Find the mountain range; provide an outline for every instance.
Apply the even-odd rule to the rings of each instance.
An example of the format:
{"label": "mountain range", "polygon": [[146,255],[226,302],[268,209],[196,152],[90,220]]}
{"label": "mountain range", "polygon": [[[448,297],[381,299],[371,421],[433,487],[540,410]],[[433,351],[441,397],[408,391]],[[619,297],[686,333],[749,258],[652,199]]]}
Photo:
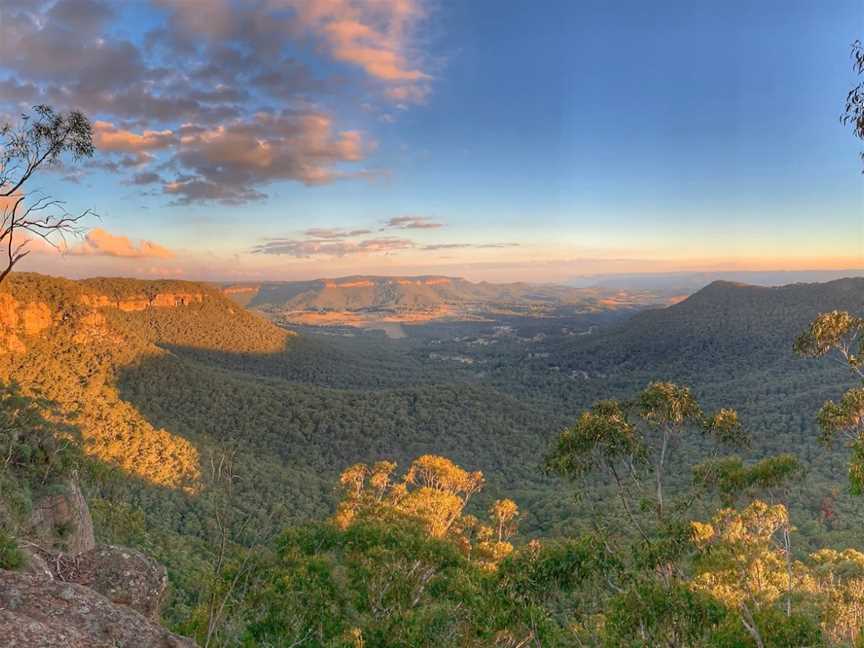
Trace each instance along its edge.
{"label": "mountain range", "polygon": [[462,278],[441,276],[386,277],[378,276],[352,276],[339,278],[291,282],[269,282],[250,284],[231,284],[223,287],[223,292],[241,305],[281,317],[285,321],[304,324],[361,324],[368,320],[412,322],[435,320],[468,320],[513,315],[548,317],[618,309],[632,309],[675,301],[668,296],[659,296],[656,291],[615,288],[575,288],[566,286],[519,283],[497,284],[484,282],[476,283]]}

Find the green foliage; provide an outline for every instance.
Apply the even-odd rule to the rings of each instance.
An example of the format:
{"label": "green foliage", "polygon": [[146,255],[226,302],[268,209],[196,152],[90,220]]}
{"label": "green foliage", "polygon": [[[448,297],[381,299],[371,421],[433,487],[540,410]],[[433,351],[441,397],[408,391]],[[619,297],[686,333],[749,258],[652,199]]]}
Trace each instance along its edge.
{"label": "green foliage", "polygon": [[686,518],[675,516],[665,520],[655,528],[650,536],[638,539],[629,547],[630,555],[630,566],[638,573],[650,573],[659,570],[668,571],[671,566],[683,564],[693,552],[692,539],[692,529]]}
{"label": "green foliage", "polygon": [[822,433],[821,440],[829,447],[839,435],[851,440],[857,439],[864,431],[864,388],[853,388],[846,392],[839,403],[829,400],[823,405],[818,414],[818,420]]}
{"label": "green foliage", "polygon": [[654,427],[681,426],[690,422],[699,422],[703,416],[702,410],[688,387],[683,387],[667,382],[652,382],[638,395],[638,406],[641,417],[650,425]]}
{"label": "green foliage", "polygon": [[[78,283],[13,275],[12,292],[21,298],[44,301],[64,317],[50,336],[26,339],[28,354],[10,355],[0,372],[19,379],[28,398],[40,389],[59,405],[58,418],[86,430],[87,452],[100,453],[116,441],[118,452],[81,468],[100,540],[134,545],[167,563],[174,592],[165,616],[173,626],[206,638],[209,594],[232,593],[217,636],[223,645],[289,643],[279,633],[317,645],[420,645],[516,645],[534,633],[546,645],[616,645],[603,636],[604,623],[622,641],[639,640],[626,620],[609,621],[614,599],[624,615],[626,596],[644,596],[653,637],[664,638],[713,616],[716,603],[689,587],[694,565],[686,521],[711,514],[708,502],[688,491],[693,462],[744,438],[737,414],[723,407],[735,403],[753,436],[751,456],[725,467],[723,494],[782,492],[802,533],[797,550],[803,554],[811,545],[859,545],[860,508],[836,490],[836,458],[816,445],[812,415],[822,400],[849,384],[828,362],[800,363],[789,354],[790,328],[824,308],[850,308],[858,283],[772,290],[716,286],[673,308],[640,314],[623,324],[582,335],[561,334],[561,322],[511,320],[516,334],[499,335],[488,322],[418,327],[404,340],[287,335],[198,284],[101,280]],[[332,514],[338,469],[387,457],[401,463],[432,451],[485,474],[487,487],[466,506],[465,515],[481,515],[499,495],[513,496],[525,513],[514,552],[492,571],[478,567],[449,541],[437,540],[399,516],[365,519],[344,529],[302,522]],[[184,307],[127,312],[102,309],[107,324],[86,344],[76,343],[74,323],[87,314],[81,295],[104,294],[117,301],[167,290],[201,290],[208,298]],[[225,512],[209,470],[209,457],[239,447],[233,519],[237,519],[220,579],[214,579],[216,517]],[[188,465],[201,469],[197,492],[149,479],[170,463],[179,447],[194,450]],[[642,477],[656,466],[664,427],[672,426],[664,467],[667,491],[674,493],[661,519],[651,524],[654,488]],[[612,465],[627,484],[627,498],[646,535],[621,532],[629,522],[614,505]],[[809,470],[801,489],[787,489],[790,464],[759,460],[793,446]],[[548,465],[552,472],[580,479],[580,502],[574,502],[568,487],[538,472],[537,459],[551,441],[555,446]],[[471,356],[474,365],[429,360],[431,352]],[[290,527],[278,547],[267,541],[270,531]],[[414,606],[423,569],[434,571]],[[566,537],[532,544],[525,541],[540,534]],[[575,420],[576,424],[556,441],[553,434]],[[579,320],[582,331],[600,320]],[[631,460],[642,486],[631,480]]]}
{"label": "green foliage", "polygon": [[14,537],[0,529],[0,569],[13,570],[21,567],[24,563],[24,557],[18,546]]}
{"label": "green foliage", "polygon": [[[78,432],[74,427],[50,419],[56,416],[56,408],[49,400],[25,397],[17,385],[0,383],[0,532],[15,533],[26,524],[34,499],[48,493],[59,484],[68,479],[74,470],[84,465]],[[58,532],[67,531],[61,527]]]}
{"label": "green foliage", "polygon": [[[806,331],[796,341],[794,350],[805,357],[821,357],[833,352],[848,366],[852,373],[864,383],[864,319],[844,311],[834,310],[817,316]],[[848,473],[851,493],[859,496],[864,490],[864,388],[858,387],[847,390],[839,403],[829,400],[824,403],[817,417],[821,431],[820,441],[830,447],[837,437],[842,437],[852,447]]]}
{"label": "green foliage", "polygon": [[624,592],[613,597],[610,602],[604,628],[604,645],[617,648],[667,645],[700,646],[714,645],[716,628],[727,618],[727,610],[712,597],[690,590],[685,584],[675,583],[668,586],[654,580],[643,580],[635,583]]}
{"label": "green foliage", "polygon": [[[806,614],[794,614],[788,617],[782,612],[772,607],[755,613],[754,621],[759,629],[764,648],[819,648],[826,645],[817,622]],[[718,648],[756,648],[757,644],[740,619],[730,615],[723,624],[712,633],[706,645]]]}
{"label": "green foliage", "polygon": [[407,520],[385,522],[362,521],[343,530],[327,525],[308,526],[289,531],[281,538],[274,563],[262,566],[261,582],[251,603],[256,615],[244,634],[244,645],[259,646],[305,641],[310,645],[350,645],[354,637],[362,637],[365,646],[434,646],[490,645],[505,635],[520,639],[533,636],[543,643],[555,641],[562,631],[537,606],[524,602],[520,604],[506,596],[507,590],[497,585],[497,576],[474,567],[449,543],[429,537],[423,529]]}
{"label": "green foliage", "polygon": [[695,486],[717,492],[724,506],[732,506],[743,497],[751,497],[768,492],[777,494],[803,476],[804,469],[799,459],[792,454],[782,454],[776,456],[768,457],[751,465],[745,465],[741,458],[733,456],[712,459],[693,466],[693,480]]}
{"label": "green foliage", "polygon": [[48,421],[45,416],[56,415],[56,409],[53,403],[45,399],[36,399],[24,396],[17,384],[0,384],[0,473],[7,471],[32,484],[46,484],[59,479],[68,474],[81,459],[80,440],[76,430],[71,426]]}
{"label": "green foliage", "polygon": [[8,122],[0,123],[0,198],[4,203],[0,227],[0,240],[5,258],[0,264],[0,284],[4,283],[13,267],[30,252],[27,248],[31,238],[41,238],[49,242],[52,235],[72,232],[76,223],[90,212],[72,216],[62,206],[62,202],[46,196],[37,189],[33,191],[30,182],[40,167],[56,165],[65,155],[75,161],[83,157],[93,157],[92,125],[84,114],[76,110],[59,114],[45,104],[34,106],[31,114],[22,115],[20,125],[14,126]]}
{"label": "green foliage", "polygon": [[534,602],[541,602],[550,600],[589,584],[599,586],[599,580],[605,581],[623,568],[622,564],[608,549],[599,536],[592,534],[585,536],[529,545],[511,555],[498,567],[498,576],[502,584],[514,598]]}
{"label": "green foliage", "polygon": [[793,349],[799,354],[806,357],[821,357],[836,349],[853,368],[859,366],[864,360],[862,352],[864,340],[858,339],[861,332],[864,328],[864,319],[843,311],[836,310],[820,314],[811,323],[807,330],[796,339]]}
{"label": "green foliage", "polygon": [[597,403],[589,410],[582,413],[574,426],[562,432],[546,462],[547,470],[571,479],[580,479],[599,468],[607,468],[611,471],[616,471],[620,462],[630,460],[634,462],[644,461],[646,450],[633,424],[629,421],[627,412],[618,401],[610,400]]}
{"label": "green foliage", "polygon": [[[653,506],[661,523],[664,511],[664,483],[673,447],[695,429],[715,435],[720,442],[737,442],[740,446],[746,439],[734,410],[724,409],[707,419],[689,388],[666,382],[651,382],[638,396],[635,403],[623,404],[613,400],[602,401],[580,415],[576,425],[562,432],[546,462],[547,470],[570,479],[582,479],[594,472],[605,473],[613,478],[621,501],[633,527],[645,538],[646,533],[635,515],[635,499],[641,498],[641,509],[649,508],[642,477],[649,477],[655,485]],[[639,420],[631,420],[633,409],[638,414]]]}

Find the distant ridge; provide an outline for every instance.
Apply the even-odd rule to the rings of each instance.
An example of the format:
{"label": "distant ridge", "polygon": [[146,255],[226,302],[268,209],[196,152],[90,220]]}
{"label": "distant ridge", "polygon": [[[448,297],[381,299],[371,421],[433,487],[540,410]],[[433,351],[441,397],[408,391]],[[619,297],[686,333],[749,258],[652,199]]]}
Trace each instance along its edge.
{"label": "distant ridge", "polygon": [[836,270],[806,270],[687,272],[649,273],[629,273],[585,276],[573,278],[563,283],[576,287],[617,288],[639,289],[659,291],[663,293],[691,294],[715,281],[723,281],[764,286],[780,286],[798,283],[821,283],[844,278],[864,277],[864,267]]}
{"label": "distant ridge", "polygon": [[612,360],[612,364],[630,368],[644,367],[659,375],[687,376],[704,372],[728,371],[733,378],[736,363],[743,367],[775,365],[781,363],[799,366],[801,361],[792,353],[792,344],[796,336],[821,312],[836,310],[864,313],[864,278],[845,278],[823,283],[800,283],[777,287],[758,286],[727,281],[715,281],[682,301],[668,307],[643,311],[579,347],[564,352],[576,367],[591,363],[590,356],[601,354]]}
{"label": "distant ridge", "polygon": [[548,316],[636,308],[670,302],[650,291],[579,288],[547,284],[472,282],[460,277],[436,275],[404,276],[380,276],[356,275],[343,277],[291,282],[240,283],[223,286],[222,291],[238,303],[254,309],[308,323],[357,323],[358,317],[416,320],[450,318],[471,318],[502,314]]}

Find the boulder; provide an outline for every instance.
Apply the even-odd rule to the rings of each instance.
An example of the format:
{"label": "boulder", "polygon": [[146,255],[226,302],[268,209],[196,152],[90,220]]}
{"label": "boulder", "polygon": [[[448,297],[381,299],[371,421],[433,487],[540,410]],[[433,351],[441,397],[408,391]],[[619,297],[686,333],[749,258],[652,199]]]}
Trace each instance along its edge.
{"label": "boulder", "polygon": [[91,550],[95,547],[95,540],[92,519],[86,502],[76,481],[68,481],[60,486],[60,492],[44,496],[35,503],[29,522],[29,530],[26,535],[36,543],[50,551],[60,551],[74,555]]}
{"label": "boulder", "polygon": [[109,545],[100,545],[90,551],[72,556],[62,555],[46,556],[47,566],[56,580],[83,585],[98,592],[114,604],[130,607],[152,621],[158,622],[160,610],[167,592],[168,582],[166,568],[137,550]]}
{"label": "boulder", "polygon": [[196,644],[189,639],[173,634],[131,608],[113,603],[101,594],[85,586],[33,574],[0,570],[0,636],[4,645],[34,648],[193,648]]}
{"label": "boulder", "polygon": [[42,551],[30,543],[24,542],[19,548],[25,557],[24,565],[16,571],[18,571],[35,575],[50,579],[54,579],[54,575]]}

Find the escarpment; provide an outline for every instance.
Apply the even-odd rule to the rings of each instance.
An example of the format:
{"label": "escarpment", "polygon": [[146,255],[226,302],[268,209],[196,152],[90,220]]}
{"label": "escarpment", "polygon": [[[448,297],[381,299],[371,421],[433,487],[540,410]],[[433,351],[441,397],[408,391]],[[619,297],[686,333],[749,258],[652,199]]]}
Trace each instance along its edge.
{"label": "escarpment", "polygon": [[32,288],[33,278],[26,278],[21,282],[11,281],[11,291],[0,293],[0,353],[25,353],[28,349],[28,340],[49,332],[55,325],[63,323],[70,327],[77,327],[78,340],[84,342],[93,339],[88,333],[104,333],[105,325],[104,310],[114,310],[125,313],[133,313],[156,309],[174,309],[202,303],[208,298],[217,298],[216,293],[209,295],[203,290],[168,289],[108,294],[88,289],[87,283],[64,282],[66,290],[59,301],[56,294],[23,289],[23,285]]}
{"label": "escarpment", "polygon": [[283,351],[291,336],[263,318],[237,306],[212,285],[179,281],[147,281],[124,279],[93,279],[78,281],[14,272],[0,289],[0,382],[17,384],[25,396],[45,398],[56,404],[58,422],[69,422],[80,434],[80,443],[87,454],[160,486],[194,491],[200,475],[198,451],[191,440],[157,424],[140,412],[138,405],[122,399],[119,388],[123,373],[145,362],[183,363],[176,351],[221,356],[274,353]]}
{"label": "escarpment", "polygon": [[115,298],[102,294],[82,294],[81,301],[84,305],[97,308],[113,308],[125,312],[133,312],[145,310],[149,308],[174,308],[204,301],[205,295],[199,292],[158,292],[151,295],[143,294],[120,298]]}

